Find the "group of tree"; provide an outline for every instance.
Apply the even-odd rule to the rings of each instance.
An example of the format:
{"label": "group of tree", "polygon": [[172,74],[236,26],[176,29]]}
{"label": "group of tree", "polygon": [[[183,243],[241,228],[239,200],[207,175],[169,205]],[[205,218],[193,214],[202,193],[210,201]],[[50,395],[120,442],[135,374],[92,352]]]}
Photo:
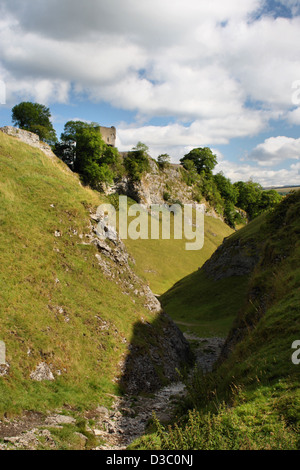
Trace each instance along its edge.
{"label": "group of tree", "polygon": [[[24,102],[12,108],[12,120],[14,124],[23,129],[36,133],[41,140],[51,145],[56,155],[60,158],[74,171],[80,174],[83,182],[96,189],[100,189],[103,183],[110,183],[126,174],[133,181],[140,181],[143,175],[150,170],[150,159],[148,146],[140,142],[122,158],[117,149],[106,144],[103,140],[97,123],[89,123],[81,121],[68,121],[65,126],[59,142],[51,121],[51,114],[49,108],[38,103]],[[204,197],[223,216],[228,224],[234,227],[241,219],[241,215],[237,208],[241,209],[247,213],[249,219],[252,219],[264,211],[275,206],[281,200],[281,196],[274,190],[266,191],[257,183],[251,181],[245,182],[240,181],[234,184],[220,172],[216,174],[212,174],[217,164],[217,157],[209,147],[193,149],[180,160],[183,168],[182,173],[185,182],[193,188],[195,200],[200,202]],[[157,159],[158,168],[163,171],[170,167],[170,156],[162,153]]]}
{"label": "group of tree", "polygon": [[225,219],[228,224],[233,227],[242,221],[242,217],[240,209],[246,213],[249,220],[251,220],[259,215],[266,210],[275,207],[283,198],[274,190],[264,191],[261,185],[252,181],[232,183],[229,178],[226,178],[222,172],[216,174],[212,174],[217,164],[217,157],[208,147],[194,149],[182,158],[181,162],[185,170],[184,176],[188,184],[196,188],[195,198],[199,200],[203,197],[210,202]]}

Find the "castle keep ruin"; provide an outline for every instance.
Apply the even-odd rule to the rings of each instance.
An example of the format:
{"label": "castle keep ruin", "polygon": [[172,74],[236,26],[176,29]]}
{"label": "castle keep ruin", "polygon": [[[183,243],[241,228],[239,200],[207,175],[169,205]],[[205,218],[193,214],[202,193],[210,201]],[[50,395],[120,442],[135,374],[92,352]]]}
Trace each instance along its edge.
{"label": "castle keep ruin", "polygon": [[116,141],[116,128],[113,126],[109,128],[101,126],[97,127],[97,128],[101,134],[103,140],[106,144],[110,146],[115,147]]}

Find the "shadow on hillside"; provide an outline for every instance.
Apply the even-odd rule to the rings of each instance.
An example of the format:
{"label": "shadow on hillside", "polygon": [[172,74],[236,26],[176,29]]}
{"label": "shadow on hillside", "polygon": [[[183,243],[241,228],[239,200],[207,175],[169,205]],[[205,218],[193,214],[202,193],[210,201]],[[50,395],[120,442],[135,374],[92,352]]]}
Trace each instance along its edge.
{"label": "shadow on hillside", "polygon": [[131,340],[128,349],[128,354],[124,362],[120,384],[125,393],[131,395],[136,395],[140,393],[151,393],[157,390],[171,382],[178,381],[180,377],[178,371],[192,364],[192,356],[189,344],[178,327],[163,311],[151,324],[147,322],[138,322],[134,325]]}
{"label": "shadow on hillside", "polygon": [[160,313],[151,324],[147,322],[138,322],[134,325],[127,356],[124,362],[122,370],[122,376],[119,383],[123,396],[117,399],[114,407],[119,413],[113,412],[104,422],[107,430],[103,436],[106,443],[105,449],[124,449],[135,440],[145,434],[147,424],[153,417],[153,411],[161,422],[170,420],[174,411],[174,396],[179,397],[184,393],[184,385],[180,380],[179,370],[192,365],[192,355],[188,343],[179,329],[175,324],[165,313]]}

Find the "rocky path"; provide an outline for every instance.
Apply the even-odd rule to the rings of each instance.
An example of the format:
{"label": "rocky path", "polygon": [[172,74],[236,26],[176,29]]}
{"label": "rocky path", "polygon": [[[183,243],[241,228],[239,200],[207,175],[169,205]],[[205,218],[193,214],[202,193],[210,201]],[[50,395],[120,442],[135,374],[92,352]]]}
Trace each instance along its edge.
{"label": "rocky path", "polygon": [[[185,385],[181,382],[176,382],[160,390],[151,396],[136,396],[114,397],[114,404],[111,410],[99,406],[92,414],[93,425],[87,424],[87,431],[95,437],[99,443],[94,450],[124,450],[136,439],[144,435],[148,424],[153,417],[153,411],[161,422],[168,422],[174,414],[177,405],[186,393]],[[37,413],[26,413],[23,417],[12,420],[7,419],[0,422],[0,450],[17,449],[27,449],[32,450],[41,448],[57,449],[57,444],[51,433],[55,429],[61,429],[65,426],[74,426],[74,436],[77,440],[79,447],[84,449],[87,442],[87,437],[76,430],[74,417],[65,415],[62,410],[56,414],[46,417]],[[187,340],[191,342],[196,356],[196,364],[206,373],[212,370],[212,366],[218,358],[224,343],[224,339],[215,337],[211,338],[199,338],[190,334],[185,334]],[[90,423],[91,414],[87,412],[85,416],[86,423]]]}
{"label": "rocky path", "polygon": [[[179,401],[186,393],[185,385],[181,382],[176,382],[160,390],[150,398],[141,397],[135,398],[131,397],[117,398],[114,404],[114,410],[111,414],[106,409],[106,415],[102,421],[102,431],[95,431],[101,436],[105,442],[104,446],[100,446],[95,450],[123,450],[136,439],[145,434],[146,427],[149,421],[153,416],[153,411],[161,422],[168,422],[172,417]],[[205,373],[210,372],[214,364],[220,355],[225,339],[216,337],[208,338],[199,338],[195,335],[185,334],[186,339],[193,342],[197,365]]]}

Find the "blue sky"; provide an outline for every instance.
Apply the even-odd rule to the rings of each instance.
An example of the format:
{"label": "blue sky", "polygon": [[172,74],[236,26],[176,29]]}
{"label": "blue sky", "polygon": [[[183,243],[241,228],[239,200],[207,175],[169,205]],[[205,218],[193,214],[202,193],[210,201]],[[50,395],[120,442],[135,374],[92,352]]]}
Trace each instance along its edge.
{"label": "blue sky", "polygon": [[216,171],[221,171],[233,181],[253,179],[265,186],[300,184],[300,0],[209,0],[89,0],[82,2],[75,0],[2,0],[0,6],[0,83],[6,87],[6,104],[0,104],[0,126],[11,124],[11,107],[25,99],[48,105],[52,113],[54,126],[59,137],[65,123],[71,119],[94,121],[106,126],[117,127],[117,145],[120,150],[130,150],[139,140],[147,144],[153,157],[168,152],[175,163],[192,148],[209,146],[217,153],[219,162]]}

